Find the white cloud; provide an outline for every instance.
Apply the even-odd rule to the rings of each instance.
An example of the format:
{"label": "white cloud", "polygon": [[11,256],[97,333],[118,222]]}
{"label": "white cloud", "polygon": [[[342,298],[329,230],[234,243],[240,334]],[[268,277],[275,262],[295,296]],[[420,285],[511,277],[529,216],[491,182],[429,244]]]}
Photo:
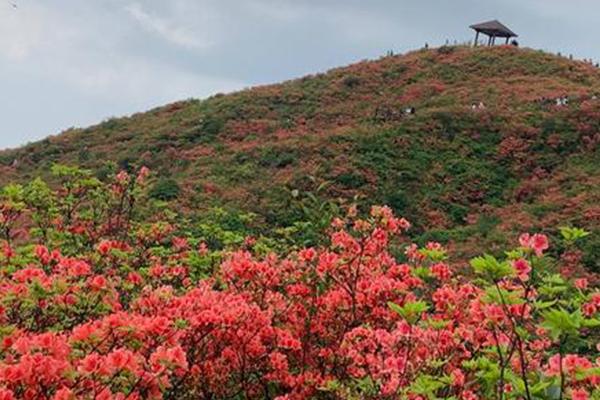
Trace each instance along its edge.
{"label": "white cloud", "polygon": [[217,92],[226,92],[244,87],[244,83],[239,81],[201,73],[192,73],[178,68],[167,63],[161,63],[139,57],[133,57],[121,56],[119,62],[103,64],[92,63],[76,67],[65,65],[63,73],[69,83],[90,96],[112,99],[118,97],[118,101],[141,104],[150,102],[167,102],[192,97],[202,97]]}
{"label": "white cloud", "polygon": [[247,9],[250,12],[260,17],[283,22],[293,22],[306,17],[310,9],[310,5],[304,4],[300,1],[295,2],[291,2],[283,0],[251,0],[244,3],[243,4]]}
{"label": "white cloud", "polygon": [[24,11],[12,7],[10,3],[0,4],[0,55],[12,61],[19,61],[25,59],[42,41],[44,20],[43,13],[36,9],[31,8]]}
{"label": "white cloud", "polygon": [[149,13],[138,3],[132,3],[125,8],[129,15],[143,27],[149,31],[153,32],[164,38],[164,39],[177,45],[189,48],[204,49],[211,47],[214,43],[207,35],[203,35],[196,31],[190,30],[178,25],[181,21],[172,20]]}

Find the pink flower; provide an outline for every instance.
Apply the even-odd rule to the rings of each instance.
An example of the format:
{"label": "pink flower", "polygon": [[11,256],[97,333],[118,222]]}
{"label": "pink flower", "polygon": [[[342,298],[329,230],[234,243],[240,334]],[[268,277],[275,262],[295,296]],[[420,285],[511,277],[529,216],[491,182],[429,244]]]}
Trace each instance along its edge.
{"label": "pink flower", "polygon": [[594,316],[597,311],[597,308],[595,304],[591,303],[587,303],[582,305],[582,311],[585,316],[589,318],[590,317]]}
{"label": "pink flower", "polygon": [[147,167],[143,166],[139,171],[136,179],[139,184],[143,183],[149,175],[150,174],[150,170]]}
{"label": "pink flower", "polygon": [[103,241],[99,243],[97,247],[98,252],[102,255],[107,255],[111,249],[112,247],[111,242],[109,241]]}
{"label": "pink flower", "polygon": [[52,398],[52,400],[68,400],[75,399],[75,397],[73,393],[69,388],[64,387],[60,389],[59,389]]}
{"label": "pink flower", "polygon": [[200,256],[204,256],[209,253],[208,247],[205,242],[201,242],[198,247],[198,253]]}
{"label": "pink flower", "polygon": [[549,242],[547,236],[546,236],[542,234],[534,234],[532,238],[531,239],[531,247],[535,252],[537,256],[541,256],[543,252],[549,248]]}
{"label": "pink flower", "polygon": [[126,171],[122,170],[116,175],[116,179],[118,183],[123,184],[129,179],[129,175]]}
{"label": "pink flower", "polygon": [[587,289],[588,285],[589,284],[587,279],[586,278],[582,278],[580,279],[576,279],[574,283],[576,288],[580,289],[581,290]]}
{"label": "pink flower", "polygon": [[50,261],[50,253],[46,246],[38,245],[35,248],[35,252],[36,256],[44,266],[45,265]]}
{"label": "pink flower", "polygon": [[472,391],[468,390],[462,392],[462,400],[478,400],[479,398]]}
{"label": "pink flower", "polygon": [[441,281],[445,281],[449,280],[452,274],[449,267],[446,264],[442,263],[437,263],[431,267],[431,271],[432,275],[436,277],[437,279]]}
{"label": "pink flower", "polygon": [[129,272],[127,278],[127,282],[128,282],[134,285],[141,285],[139,284],[143,283],[143,279],[141,275],[139,273],[132,271],[133,272]]}
{"label": "pink flower", "polygon": [[312,248],[305,248],[307,249],[302,249],[299,253],[299,257],[303,260],[307,262],[308,262],[312,261],[315,257],[316,255],[316,251]]}
{"label": "pink flower", "polygon": [[106,357],[106,361],[107,365],[113,372],[117,372],[123,370],[135,371],[137,366],[134,354],[130,351],[126,349],[117,349],[111,353]]}
{"label": "pink flower", "polygon": [[452,380],[452,385],[455,386],[460,387],[464,386],[465,382],[465,377],[463,372],[459,369],[454,369],[451,374]]}
{"label": "pink flower", "polygon": [[524,233],[520,235],[519,240],[521,247],[529,248],[530,246],[531,237],[530,234],[526,233]]}
{"label": "pink flower", "polygon": [[187,239],[182,237],[173,237],[172,240],[172,244],[175,250],[181,252],[179,251],[184,251],[189,249],[189,244]]}
{"label": "pink flower", "polygon": [[587,391],[583,389],[573,389],[571,395],[572,400],[589,400],[589,395]]}
{"label": "pink flower", "polygon": [[90,281],[89,286],[93,289],[98,291],[104,289],[107,283],[106,278],[102,275],[95,275]]}
{"label": "pink flower", "polygon": [[526,281],[529,279],[529,275],[531,271],[531,267],[529,263],[524,259],[521,258],[516,260],[513,263],[513,267],[518,276],[522,281]]}
{"label": "pink flower", "polygon": [[188,370],[188,364],[185,352],[181,346],[177,346],[172,348],[168,348],[161,346],[150,356],[150,361],[153,371],[157,372],[162,372],[166,369],[173,369],[178,368],[184,370]]}
{"label": "pink flower", "polygon": [[530,249],[534,250],[535,253],[538,257],[542,255],[544,251],[549,248],[549,242],[547,236],[540,234],[535,234],[531,236],[527,233],[523,233],[519,238],[519,242],[521,246]]}
{"label": "pink flower", "polygon": [[15,256],[16,254],[12,248],[8,243],[4,243],[2,250],[2,253],[4,253],[5,258],[9,260]]}
{"label": "pink flower", "polygon": [[11,390],[2,388],[0,388],[0,400],[13,400],[15,399],[14,394]]}
{"label": "pink flower", "polygon": [[92,353],[87,356],[82,360],[78,369],[80,373],[87,374],[92,374],[98,371],[103,363],[103,359],[100,355],[96,353]]}

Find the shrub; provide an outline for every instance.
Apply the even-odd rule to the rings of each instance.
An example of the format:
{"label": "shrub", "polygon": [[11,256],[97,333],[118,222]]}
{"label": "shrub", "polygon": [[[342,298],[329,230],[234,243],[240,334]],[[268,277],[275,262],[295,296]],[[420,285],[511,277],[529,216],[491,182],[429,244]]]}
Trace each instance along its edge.
{"label": "shrub", "polygon": [[438,48],[437,51],[440,54],[451,54],[455,52],[456,50],[456,46],[451,46],[445,45]]}
{"label": "shrub", "polygon": [[177,199],[181,191],[178,182],[171,178],[163,178],[158,179],[158,180],[150,190],[149,195],[152,198],[165,201],[169,201]]}
{"label": "shrub", "polygon": [[347,75],[342,79],[342,83],[345,87],[350,88],[354,88],[360,85],[361,81],[359,77],[352,75]]}
{"label": "shrub", "polygon": [[[167,210],[138,213],[134,207],[144,203],[148,170],[118,173],[104,186],[81,169],[56,166],[54,170],[61,185],[54,193],[38,179],[26,188],[12,184],[0,192],[0,231],[8,233],[0,243],[0,397],[4,399],[128,399],[340,399],[596,399],[600,395],[599,342],[600,293],[592,280],[562,275],[558,267],[592,235],[580,229],[562,227],[556,248],[565,248],[560,264],[550,257],[552,244],[544,234],[522,234],[515,246],[498,258],[485,254],[471,260],[466,271],[463,262],[452,262],[445,247],[432,241],[420,247],[405,240],[411,224],[385,207],[372,207],[367,215],[350,206],[345,217],[335,218],[327,229],[329,241],[314,247],[300,247],[277,254],[256,255],[257,237],[241,238],[251,216],[233,215],[217,208],[208,224],[196,228]],[[27,228],[43,221],[48,232],[41,240]],[[221,248],[213,250],[203,237],[217,239]],[[496,221],[481,221],[482,226],[494,225]]]}
{"label": "shrub", "polygon": [[367,182],[366,178],[362,174],[353,172],[345,172],[335,177],[335,181],[341,185],[345,188],[350,189],[357,189],[365,185]]}
{"label": "shrub", "polygon": [[264,167],[279,168],[283,168],[296,163],[298,156],[296,151],[292,149],[284,148],[280,148],[268,147],[262,151],[259,161],[259,165]]}
{"label": "shrub", "polygon": [[582,261],[587,270],[594,273],[600,273],[600,230],[596,229],[593,233],[583,241],[581,246],[583,251],[583,259]]}
{"label": "shrub", "polygon": [[195,144],[200,143],[209,143],[213,142],[220,132],[224,129],[225,123],[221,118],[211,115],[205,115],[196,126],[188,129],[181,134],[189,143]]}

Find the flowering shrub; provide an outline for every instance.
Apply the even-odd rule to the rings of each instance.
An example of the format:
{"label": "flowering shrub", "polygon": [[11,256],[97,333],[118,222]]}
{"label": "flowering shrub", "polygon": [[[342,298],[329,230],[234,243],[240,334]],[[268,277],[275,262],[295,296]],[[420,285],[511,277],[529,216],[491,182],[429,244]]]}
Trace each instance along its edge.
{"label": "flowering shrub", "polygon": [[[450,262],[444,248],[435,242],[422,247],[408,243],[404,235],[411,223],[395,216],[388,207],[375,207],[362,219],[352,207],[345,218],[332,221],[327,246],[259,257],[252,252],[253,239],[210,260],[222,260],[213,267],[201,261],[214,251],[169,219],[169,213],[146,215],[134,207],[144,201],[146,169],[133,176],[122,172],[108,186],[77,169],[57,167],[55,171],[62,184],[55,193],[39,180],[25,187],[13,185],[3,189],[0,205],[0,227],[3,237],[0,253],[0,399],[334,399],[592,399],[600,397],[600,293],[586,278],[567,279],[554,272],[559,265],[545,254],[552,244],[544,234],[522,234],[516,247],[500,259],[486,254],[471,261],[470,270]],[[567,249],[587,232],[573,228],[561,229]]]}

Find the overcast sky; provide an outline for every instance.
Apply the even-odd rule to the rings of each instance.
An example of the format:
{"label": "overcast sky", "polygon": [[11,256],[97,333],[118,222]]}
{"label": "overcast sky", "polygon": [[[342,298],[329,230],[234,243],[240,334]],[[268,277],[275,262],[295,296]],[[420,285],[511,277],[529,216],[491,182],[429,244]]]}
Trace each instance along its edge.
{"label": "overcast sky", "polygon": [[382,55],[389,50],[402,52],[420,47],[426,42],[432,45],[443,44],[446,39],[459,41],[473,39],[467,25],[495,18],[499,19],[519,34],[521,45],[573,54],[579,58],[600,59],[599,36],[600,0],[214,0],[0,0],[0,148],[15,146],[53,134],[72,126],[87,126],[112,116],[125,115],[181,99],[198,98],[260,84],[276,82]]}

